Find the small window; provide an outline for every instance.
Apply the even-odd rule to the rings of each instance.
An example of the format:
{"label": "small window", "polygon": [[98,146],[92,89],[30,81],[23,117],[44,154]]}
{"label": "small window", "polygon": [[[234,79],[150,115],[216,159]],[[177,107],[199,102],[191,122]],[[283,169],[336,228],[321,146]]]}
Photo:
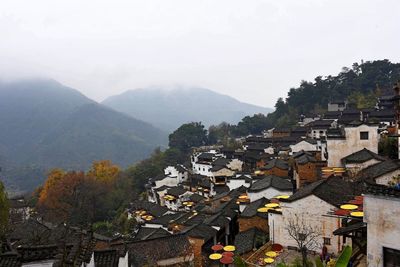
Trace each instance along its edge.
{"label": "small window", "polygon": [[395,267],[400,265],[400,251],[398,250],[388,248],[384,247],[383,250],[383,257],[384,265],[382,266],[389,267]]}
{"label": "small window", "polygon": [[323,240],[324,245],[331,245],[331,239],[326,237],[324,237]]}
{"label": "small window", "polygon": [[321,134],[325,133],[323,131],[319,131],[320,135]]}
{"label": "small window", "polygon": [[368,140],[369,138],[369,133],[367,132],[360,132],[360,139],[363,140]]}

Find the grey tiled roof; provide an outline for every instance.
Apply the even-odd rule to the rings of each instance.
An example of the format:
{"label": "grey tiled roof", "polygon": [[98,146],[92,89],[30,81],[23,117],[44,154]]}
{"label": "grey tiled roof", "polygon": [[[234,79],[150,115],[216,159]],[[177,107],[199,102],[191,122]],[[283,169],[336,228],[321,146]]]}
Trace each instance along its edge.
{"label": "grey tiled roof", "polygon": [[119,252],[115,249],[108,249],[104,250],[100,250],[94,251],[94,258],[95,266],[98,267],[118,267],[119,259]]}
{"label": "grey tiled roof", "polygon": [[262,217],[266,214],[258,214],[257,209],[265,206],[269,201],[269,200],[265,198],[261,198],[261,199],[254,201],[247,205],[246,207],[240,215],[240,217],[243,217],[248,218],[253,217],[257,215],[259,215]]}
{"label": "grey tiled roof", "polygon": [[361,171],[359,175],[360,175],[361,179],[369,183],[375,183],[376,179],[386,174],[400,169],[400,161],[396,160],[386,160],[373,165],[366,168]]}
{"label": "grey tiled roof", "polygon": [[155,228],[145,227],[141,227],[135,236],[134,240],[143,240],[154,239],[171,235],[169,232],[161,228]]}
{"label": "grey tiled roof", "polygon": [[269,161],[268,161],[266,165],[260,169],[268,170],[271,169],[275,167],[280,169],[287,170],[289,167],[287,162],[283,160],[279,159],[273,159]]}
{"label": "grey tiled roof", "polygon": [[345,163],[361,163],[374,159],[381,161],[385,161],[386,159],[383,157],[365,148],[361,150],[353,153],[343,158],[342,161]]}
{"label": "grey tiled roof", "polygon": [[212,227],[208,225],[204,224],[200,223],[202,224],[194,225],[192,226],[187,229],[183,232],[188,236],[191,237],[204,239],[205,241],[206,242],[211,239],[217,234],[217,230]]}
{"label": "grey tiled roof", "polygon": [[267,235],[262,231],[255,227],[254,227],[239,233],[235,236],[235,240],[234,244],[236,248],[236,253],[240,255],[249,252],[253,250],[253,248],[256,248],[257,242],[257,240],[263,239],[265,242],[267,239]]}
{"label": "grey tiled roof", "polygon": [[248,192],[256,192],[264,190],[268,188],[272,187],[279,190],[290,191],[294,188],[292,182],[287,179],[285,179],[281,177],[270,175],[269,175],[264,178],[255,182],[251,186],[248,190]]}
{"label": "grey tiled roof", "polygon": [[181,234],[177,234],[155,239],[147,240],[136,242],[131,242],[126,244],[129,252],[129,256],[130,266],[157,266],[157,262],[163,260],[173,259],[180,258],[185,258],[190,259],[190,257],[185,257],[192,253],[190,244],[188,239],[186,235]]}
{"label": "grey tiled roof", "polygon": [[304,151],[301,151],[297,153],[292,157],[295,159],[296,163],[302,165],[311,162],[315,162],[317,161],[315,157],[312,154],[312,153]]}
{"label": "grey tiled roof", "polygon": [[306,197],[312,195],[314,195],[328,203],[329,203],[335,206],[339,206],[347,201],[352,199],[354,196],[359,194],[361,192],[355,192],[358,191],[354,189],[354,185],[349,182],[345,181],[340,177],[333,176],[327,179],[314,182],[301,188],[294,194],[288,199],[289,202],[298,200]]}
{"label": "grey tiled roof", "polygon": [[134,211],[139,210],[145,210],[152,215],[156,217],[162,216],[164,214],[169,210],[165,207],[148,201],[140,200],[136,200],[130,203],[130,209]]}
{"label": "grey tiled roof", "polygon": [[377,185],[368,185],[367,188],[367,193],[365,194],[384,196],[389,197],[400,198],[400,190],[395,188],[382,185]]}
{"label": "grey tiled roof", "polygon": [[22,264],[17,253],[5,253],[0,255],[0,266],[5,267],[18,267],[22,266]]}
{"label": "grey tiled roof", "polygon": [[186,193],[187,191],[187,190],[180,186],[174,186],[176,187],[172,187],[167,190],[167,194],[177,197],[178,197]]}
{"label": "grey tiled roof", "polygon": [[217,159],[213,162],[214,167],[215,166],[225,166],[229,164],[231,160],[229,159],[223,158],[219,158]]}
{"label": "grey tiled roof", "polygon": [[156,218],[149,223],[159,225],[161,226],[168,227],[169,224],[181,217],[187,214],[186,212],[176,212],[178,213],[174,213],[166,214],[157,218]]}

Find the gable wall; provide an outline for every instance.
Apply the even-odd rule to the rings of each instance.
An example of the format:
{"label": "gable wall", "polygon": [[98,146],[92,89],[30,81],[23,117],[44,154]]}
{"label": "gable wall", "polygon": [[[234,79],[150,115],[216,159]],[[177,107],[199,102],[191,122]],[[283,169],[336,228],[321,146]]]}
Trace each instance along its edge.
{"label": "gable wall", "polygon": [[[345,128],[345,139],[327,139],[328,161],[328,167],[342,167],[343,165],[341,159],[347,156],[364,148],[366,148],[375,153],[378,153],[378,146],[379,136],[377,131],[378,127],[374,126],[361,125],[358,127],[349,127]],[[369,132],[369,140],[360,140],[360,132]]]}
{"label": "gable wall", "polygon": [[[333,231],[340,227],[340,219],[326,216],[328,212],[332,210],[335,207],[330,204],[313,195],[311,195],[301,199],[300,199],[290,203],[282,203],[282,215],[269,214],[269,221],[270,235],[275,243],[279,243],[285,246],[290,246],[297,247],[297,244],[295,240],[289,236],[286,228],[288,223],[288,218],[294,218],[295,214],[301,218],[304,218],[304,222],[315,229],[320,233],[320,237],[317,238],[318,244],[318,248],[310,248],[317,252],[321,251],[320,249],[323,245],[323,237],[331,238],[331,245],[327,245],[328,251],[329,253],[333,252],[337,255],[343,245],[340,237],[333,235]],[[351,240],[347,239],[347,243]]]}

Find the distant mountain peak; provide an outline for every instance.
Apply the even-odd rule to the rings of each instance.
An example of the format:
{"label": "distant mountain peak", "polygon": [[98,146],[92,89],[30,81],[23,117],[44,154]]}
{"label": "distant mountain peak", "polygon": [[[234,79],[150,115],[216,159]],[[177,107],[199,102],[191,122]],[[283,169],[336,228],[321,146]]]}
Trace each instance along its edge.
{"label": "distant mountain peak", "polygon": [[269,113],[271,109],[241,102],[230,96],[218,93],[206,88],[191,86],[174,85],[165,87],[155,86],[147,88],[141,88],[133,90],[129,90],[121,94],[107,98],[102,103],[114,109],[132,116],[149,122],[157,127],[170,132],[178,128],[181,124],[193,121],[200,121],[207,126],[214,124],[218,124],[222,122],[235,123],[239,122],[243,117],[257,113]]}

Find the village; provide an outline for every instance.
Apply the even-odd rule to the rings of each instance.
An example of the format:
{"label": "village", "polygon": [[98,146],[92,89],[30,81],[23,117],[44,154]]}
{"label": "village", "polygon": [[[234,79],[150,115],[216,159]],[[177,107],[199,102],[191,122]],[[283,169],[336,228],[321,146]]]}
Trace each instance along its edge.
{"label": "village", "polygon": [[168,167],[156,177],[149,177],[143,197],[131,203],[127,211],[129,218],[134,218],[138,224],[129,241],[122,236],[111,238],[77,227],[56,226],[38,218],[31,217],[29,205],[22,199],[11,199],[11,220],[17,225],[8,236],[7,253],[0,254],[0,266],[243,266],[288,266],[295,261],[316,263],[320,261],[325,266],[334,266],[345,250],[349,255],[345,266],[395,266],[400,260],[400,187],[400,161],[378,154],[378,146],[382,138],[394,138],[398,144],[400,115],[400,82],[394,86],[394,95],[379,97],[375,109],[356,109],[346,101],[330,102],[325,114],[305,114],[300,117],[296,127],[265,129],[262,134],[243,137],[236,140],[243,145],[238,149],[231,149],[220,146],[195,147],[187,162]]}

